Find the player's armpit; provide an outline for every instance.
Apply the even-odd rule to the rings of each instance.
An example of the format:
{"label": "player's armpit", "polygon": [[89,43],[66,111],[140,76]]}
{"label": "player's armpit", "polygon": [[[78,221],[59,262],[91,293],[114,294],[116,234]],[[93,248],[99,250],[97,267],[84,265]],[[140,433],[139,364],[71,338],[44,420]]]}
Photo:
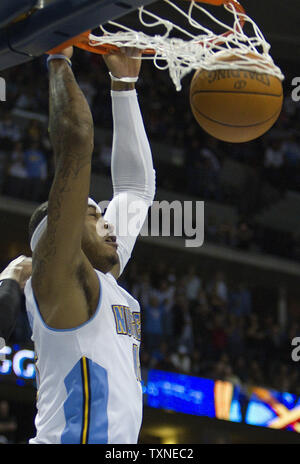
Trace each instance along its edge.
{"label": "player's armpit", "polygon": [[[77,266],[70,268],[68,276],[62,276],[61,272],[54,272],[55,279],[47,279],[44,285],[35,284],[32,280],[33,291],[42,317],[45,323],[50,327],[56,329],[68,329],[75,328],[88,321],[93,315],[98,307],[100,291],[100,287],[99,280],[95,271],[83,252],[81,251]],[[43,267],[43,261],[38,259],[35,270],[37,278]],[[43,244],[43,238],[40,239],[41,247]]]}

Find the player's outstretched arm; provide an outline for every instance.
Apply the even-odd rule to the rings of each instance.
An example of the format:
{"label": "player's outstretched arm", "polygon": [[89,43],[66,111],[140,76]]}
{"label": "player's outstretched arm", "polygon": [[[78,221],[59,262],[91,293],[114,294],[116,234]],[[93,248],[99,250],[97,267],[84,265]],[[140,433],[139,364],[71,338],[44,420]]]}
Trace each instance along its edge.
{"label": "player's outstretched arm", "polygon": [[[55,174],[48,200],[48,218],[47,227],[37,246],[33,256],[33,270],[32,283],[39,303],[43,308],[42,312],[46,319],[53,316],[48,314],[48,308],[53,308],[53,303],[58,304],[62,298],[67,298],[69,293],[73,292],[75,277],[78,268],[84,258],[81,249],[81,243],[85,218],[87,210],[87,203],[90,185],[91,160],[93,148],[93,125],[92,116],[87,102],[75,79],[71,68],[65,59],[52,59],[49,63],[49,130],[55,158]],[[73,48],[62,51],[69,59],[72,55]]]}
{"label": "player's outstretched arm", "polygon": [[[114,127],[111,168],[114,196],[107,209],[105,219],[115,226],[118,244],[119,265],[115,266],[111,273],[117,278],[123,271],[130,257],[138,235],[142,227],[155,194],[155,172],[153,168],[152,153],[144,126],[136,92],[134,82],[128,82],[138,78],[141,66],[141,51],[133,47],[125,48],[119,52],[103,56],[112,78],[111,88],[113,119]],[[136,221],[128,213],[133,210],[137,210]],[[136,227],[132,227],[126,231],[126,222],[131,224],[136,223]]]}

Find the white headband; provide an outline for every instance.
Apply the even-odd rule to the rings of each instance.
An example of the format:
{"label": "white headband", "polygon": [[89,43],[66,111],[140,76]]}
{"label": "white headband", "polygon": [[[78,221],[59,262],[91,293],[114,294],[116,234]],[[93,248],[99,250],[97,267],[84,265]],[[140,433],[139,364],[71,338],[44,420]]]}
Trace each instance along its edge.
{"label": "white headband", "polygon": [[[47,216],[45,216],[36,228],[33,234],[30,242],[30,246],[32,251],[33,252],[36,247],[39,240],[42,234],[45,230],[47,225]],[[102,213],[101,209],[99,206],[92,198],[88,198],[88,205],[90,206],[94,206],[101,215]]]}

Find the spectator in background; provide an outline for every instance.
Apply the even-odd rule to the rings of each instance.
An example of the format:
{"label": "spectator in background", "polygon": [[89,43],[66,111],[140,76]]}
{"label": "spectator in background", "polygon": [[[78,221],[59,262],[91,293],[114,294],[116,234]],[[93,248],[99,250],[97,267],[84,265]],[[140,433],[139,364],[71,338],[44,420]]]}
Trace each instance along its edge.
{"label": "spectator in background", "polygon": [[266,334],[266,343],[267,347],[268,357],[273,357],[279,361],[283,357],[283,342],[286,341],[284,335],[284,331],[280,327],[273,319],[270,315],[268,318],[268,323],[264,330]]}
{"label": "spectator in background", "polygon": [[271,140],[270,141],[266,148],[264,155],[264,167],[268,169],[268,168],[273,169],[273,168],[278,169],[282,167],[284,163],[284,152],[283,143],[282,139],[278,138],[275,138]]}
{"label": "spectator in background", "polygon": [[283,149],[285,157],[286,163],[285,182],[288,183],[288,188],[291,189],[299,190],[299,181],[300,159],[300,146],[298,138],[295,133],[291,133],[289,137],[283,142]]}
{"label": "spectator in background", "polygon": [[181,307],[182,309],[182,324],[180,334],[178,341],[179,344],[185,347],[186,347],[188,353],[192,353],[194,346],[194,342],[192,320],[191,313],[189,307],[188,302],[185,298],[185,300]]}
{"label": "spectator in background", "polygon": [[162,104],[159,100],[157,95],[154,89],[150,89],[150,94],[152,94],[152,99],[150,96],[149,103],[149,121],[147,125],[150,131],[150,135],[154,138],[159,139],[165,136],[167,128],[166,124],[167,114],[166,112],[162,111]]}
{"label": "spectator in background", "polygon": [[0,132],[1,146],[1,150],[12,151],[13,147],[16,142],[20,141],[21,137],[21,132],[19,126],[15,123],[13,121],[10,113],[6,112],[2,117],[2,120],[0,120]]}
{"label": "spectator in background", "polygon": [[210,334],[212,326],[212,322],[211,320],[212,316],[211,309],[208,303],[205,292],[202,290],[199,297],[199,303],[191,308],[192,324],[194,345],[194,349],[198,349],[203,356],[211,357],[211,341]]}
{"label": "spectator in background", "polygon": [[224,381],[230,382],[236,386],[241,386],[241,381],[237,374],[236,373],[235,374],[231,365],[227,364],[225,367],[224,372]]}
{"label": "spectator in background", "polygon": [[22,142],[16,143],[9,162],[7,170],[7,177],[5,186],[4,193],[12,197],[23,198],[27,198],[29,190],[29,178],[25,163],[23,147]]}
{"label": "spectator in background", "polygon": [[38,99],[36,98],[35,91],[35,87],[33,86],[23,85],[19,94],[18,98],[16,99],[15,106],[20,109],[24,110],[33,111],[37,111],[40,109],[38,103]]}
{"label": "spectator in background", "polygon": [[230,356],[232,360],[234,360],[245,352],[245,344],[244,342],[245,338],[244,319],[240,317],[236,317],[235,315],[231,314],[226,324],[227,329],[226,331],[228,343],[228,351]]}
{"label": "spectator in background", "polygon": [[283,102],[283,107],[282,109],[283,111],[289,118],[290,119],[294,118],[296,115],[297,105],[295,101],[295,100],[292,99],[291,95],[287,95],[289,96],[285,96]]}
{"label": "spectator in background", "polygon": [[[256,165],[254,162],[255,158],[252,158],[252,165],[245,169],[244,174],[244,179],[240,187],[241,188],[240,193],[241,191],[240,197],[237,201],[238,210],[240,214],[246,217],[250,217],[254,214],[260,212],[265,206],[266,202],[263,194],[264,192],[264,184],[263,167],[261,164],[261,159]],[[256,152],[261,156],[261,149]]]}
{"label": "spectator in background", "polygon": [[176,294],[174,303],[171,309],[171,310],[173,317],[173,333],[174,341],[176,341],[176,347],[178,342],[178,341],[182,335],[183,331],[184,321],[186,309],[188,304],[184,295],[180,295]]}
{"label": "spectator in background", "polygon": [[150,362],[150,367],[155,369],[169,371],[174,371],[175,368],[173,363],[171,359],[171,353],[170,349],[169,344],[164,341],[163,341],[157,349],[153,352],[151,361]]}
{"label": "spectator in background", "polygon": [[178,277],[176,283],[176,296],[183,296],[185,299],[186,297],[186,283],[185,276],[183,275],[179,276]]}
{"label": "spectator in background", "polygon": [[174,303],[175,286],[170,284],[167,279],[163,279],[160,284],[158,289],[152,289],[151,295],[158,299],[159,304],[164,306],[163,322],[163,326],[164,336],[168,343],[172,342],[173,334],[173,316],[172,307]]}
{"label": "spectator in background", "polygon": [[283,170],[285,162],[285,154],[283,146],[283,142],[280,138],[275,138],[270,141],[265,150],[263,163],[264,167],[264,176],[267,181],[273,186],[281,190],[285,187],[283,182],[284,178],[283,174]]}
{"label": "spectator in background", "polygon": [[235,229],[234,225],[224,221],[223,223],[219,224],[218,228],[217,229],[217,233],[216,237],[217,241],[220,245],[227,246],[234,246],[235,244],[236,229]]}
{"label": "spectator in background", "polygon": [[40,140],[42,135],[42,130],[39,121],[35,119],[31,120],[28,127],[26,131],[26,135],[28,138],[29,142],[37,142],[37,144]]}
{"label": "spectator in background", "polygon": [[30,181],[30,188],[29,199],[33,201],[41,201],[46,179],[47,179],[47,161],[44,152],[41,150],[38,142],[32,142],[28,150],[25,151],[25,163],[28,174]]}
{"label": "spectator in background", "polygon": [[281,363],[278,370],[277,374],[274,379],[276,387],[278,391],[285,392],[291,392],[291,385],[292,387],[291,377],[288,365],[286,364]]}
{"label": "spectator in background", "polygon": [[248,378],[248,369],[247,362],[245,356],[240,353],[234,362],[234,372],[236,372],[236,373],[241,380],[242,383],[246,383]]}
{"label": "spectator in background", "polygon": [[176,275],[176,270],[174,266],[170,266],[168,270],[167,279],[170,284],[173,285],[176,283],[177,276]]}
{"label": "spectator in background", "polygon": [[236,316],[241,317],[249,316],[251,312],[252,308],[251,298],[251,294],[250,292],[244,283],[240,283],[233,287],[229,294],[229,302],[228,306],[229,312]]}
{"label": "spectator in background", "polygon": [[167,310],[168,309],[172,306],[174,302],[175,286],[170,284],[167,279],[163,279],[159,284],[158,288],[152,290],[152,295],[156,297],[161,305],[162,302],[165,306]]}
{"label": "spectator in background", "polygon": [[227,285],[224,278],[224,274],[221,272],[217,272],[214,278],[208,287],[208,292],[211,304],[213,309],[218,311],[227,309],[228,297],[228,292]]}
{"label": "spectator in background", "polygon": [[217,223],[216,217],[211,214],[210,214],[205,221],[205,234],[206,240],[216,242],[217,240],[218,227],[219,227]]}
{"label": "spectator in background", "polygon": [[165,279],[167,274],[168,274],[168,269],[164,260],[160,258],[157,262],[153,263],[153,265],[151,268],[151,282],[154,288],[159,288],[161,281]]}
{"label": "spectator in background", "polygon": [[221,353],[227,352],[228,343],[228,339],[226,330],[225,317],[223,314],[215,314],[214,316],[212,328],[211,333],[211,338],[212,352],[214,359],[218,357]]}
{"label": "spectator in background", "polygon": [[199,305],[200,305],[203,315],[205,315],[207,316],[210,311],[210,309],[207,295],[206,291],[202,288],[201,288],[198,293],[197,300]]}
{"label": "spectator in background", "polygon": [[222,353],[221,355],[219,354],[213,365],[209,376],[216,380],[222,380],[224,381],[226,376],[228,372],[227,367],[230,366],[230,361],[229,357],[227,353]]}
{"label": "spectator in background", "polygon": [[256,360],[251,360],[248,366],[248,381],[249,385],[256,386],[266,386],[264,377],[262,369],[259,364]]}
{"label": "spectator in background", "polygon": [[202,159],[202,171],[200,181],[202,185],[204,198],[206,199],[221,200],[220,179],[220,174],[221,166],[217,154],[217,148],[218,140],[212,137],[209,137],[206,142],[206,146],[200,150],[200,154]]}
{"label": "spectator in background", "polygon": [[186,134],[187,138],[187,142],[185,152],[184,154],[185,160],[187,182],[187,193],[194,195],[201,195],[201,190],[200,186],[201,184],[201,156],[200,158],[201,140],[195,134],[191,133],[191,129],[189,129]]}
{"label": "spectator in background", "polygon": [[264,359],[265,355],[265,343],[264,345],[265,336],[258,319],[257,314],[252,313],[249,318],[246,333],[247,353],[250,358],[255,358]]}
{"label": "spectator in background", "polygon": [[10,407],[8,402],[4,400],[0,400],[0,444],[14,444],[16,441],[16,436],[17,424],[16,420],[10,413]]}
{"label": "spectator in background", "polygon": [[300,146],[298,138],[296,134],[297,133],[291,132],[289,136],[284,140],[282,144],[282,148],[284,155],[287,160],[288,164],[296,166],[299,166],[300,160]]}
{"label": "spectator in background", "polygon": [[141,302],[142,306],[146,306],[149,305],[149,299],[153,289],[152,288],[150,280],[150,275],[148,272],[144,272],[142,275],[137,277],[136,283],[133,284],[132,289],[131,291],[133,296]]}
{"label": "spectator in background", "polygon": [[238,222],[238,223],[236,231],[236,246],[238,249],[245,250],[249,250],[251,247],[253,243],[254,233],[252,227],[248,221],[243,219]]}
{"label": "spectator in background", "polygon": [[173,353],[170,357],[170,359],[175,368],[180,372],[187,374],[189,374],[191,370],[191,358],[185,345],[179,345],[177,351]]}
{"label": "spectator in background", "polygon": [[200,351],[199,349],[194,349],[191,355],[191,375],[201,376],[203,367],[202,365],[202,361]]}
{"label": "spectator in background", "polygon": [[163,339],[164,331],[164,316],[165,308],[163,304],[159,304],[158,298],[151,296],[149,300],[149,304],[144,307],[144,322],[143,322],[145,338],[146,348],[151,356],[153,352],[161,343]]}
{"label": "spectator in background", "polygon": [[196,270],[194,265],[193,265],[191,266],[190,266],[186,275],[186,297],[190,304],[196,304],[198,295],[201,288],[202,283],[200,277],[196,274]]}

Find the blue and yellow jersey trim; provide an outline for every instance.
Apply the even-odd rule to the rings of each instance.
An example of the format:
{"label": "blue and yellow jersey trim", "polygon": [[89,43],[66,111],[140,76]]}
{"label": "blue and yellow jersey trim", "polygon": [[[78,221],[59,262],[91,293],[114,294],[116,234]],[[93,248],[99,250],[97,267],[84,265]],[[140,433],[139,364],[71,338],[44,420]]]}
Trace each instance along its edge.
{"label": "blue and yellow jersey trim", "polygon": [[74,366],[66,377],[64,382],[67,393],[67,397],[64,403],[65,426],[61,438],[61,444],[108,444],[108,415],[107,413],[109,388],[107,371],[103,367],[84,356],[74,365]]}
{"label": "blue and yellow jersey trim", "polygon": [[81,439],[80,444],[87,444],[88,440],[89,425],[90,417],[90,388],[89,371],[88,362],[86,357],[82,357],[80,361],[81,361],[82,380],[83,386],[82,390],[83,392],[83,415],[82,413],[83,419],[82,426]]}

